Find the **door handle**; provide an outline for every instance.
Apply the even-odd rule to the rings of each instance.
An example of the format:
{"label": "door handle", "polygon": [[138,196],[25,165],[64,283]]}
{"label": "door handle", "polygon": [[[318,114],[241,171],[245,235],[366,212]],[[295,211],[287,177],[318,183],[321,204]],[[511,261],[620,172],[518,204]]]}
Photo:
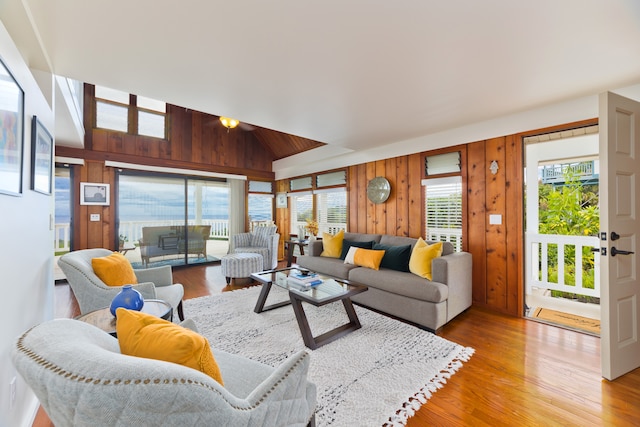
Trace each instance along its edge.
{"label": "door handle", "polygon": [[621,250],[616,249],[616,247],[612,247],[610,252],[612,257],[618,255],[630,255],[635,253],[633,251],[629,251]]}

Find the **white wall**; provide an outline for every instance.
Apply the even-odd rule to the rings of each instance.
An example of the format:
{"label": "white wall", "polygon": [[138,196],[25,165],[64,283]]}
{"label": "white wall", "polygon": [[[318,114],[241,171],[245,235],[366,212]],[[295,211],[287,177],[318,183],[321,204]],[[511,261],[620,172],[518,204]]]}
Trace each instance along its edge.
{"label": "white wall", "polygon": [[[53,232],[50,228],[50,217],[53,213],[53,197],[32,191],[30,178],[31,128],[32,118],[35,114],[50,132],[54,131],[54,115],[48,101],[54,94],[43,95],[42,91],[3,24],[0,22],[0,56],[25,92],[24,141],[22,184],[22,196],[16,197],[0,194],[0,300],[2,304],[0,313],[0,426],[30,426],[38,406],[37,400],[16,372],[10,358],[10,350],[14,345],[15,339],[26,330],[44,320],[53,318],[54,281],[53,276]],[[51,73],[38,71],[38,80],[47,82],[43,86],[53,88]],[[10,406],[10,381],[17,376],[16,397],[14,405]]]}

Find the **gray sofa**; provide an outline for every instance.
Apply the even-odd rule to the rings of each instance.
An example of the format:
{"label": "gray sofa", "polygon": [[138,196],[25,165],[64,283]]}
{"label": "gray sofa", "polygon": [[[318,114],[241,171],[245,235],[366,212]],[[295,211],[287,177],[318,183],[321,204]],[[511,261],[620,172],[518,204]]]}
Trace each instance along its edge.
{"label": "gray sofa", "polygon": [[[454,252],[451,243],[444,242],[442,256],[432,261],[433,277],[431,281],[411,273],[382,267],[378,271],[345,263],[343,259],[319,256],[323,248],[322,241],[309,242],[307,255],[297,257],[298,266],[314,271],[368,285],[369,290],[354,296],[352,300],[359,304],[407,321],[432,331],[436,331],[456,316],[472,305],[472,258],[469,252]],[[409,245],[413,248],[418,239],[405,237],[375,234],[344,233],[344,242],[375,242],[382,245],[395,247]]]}

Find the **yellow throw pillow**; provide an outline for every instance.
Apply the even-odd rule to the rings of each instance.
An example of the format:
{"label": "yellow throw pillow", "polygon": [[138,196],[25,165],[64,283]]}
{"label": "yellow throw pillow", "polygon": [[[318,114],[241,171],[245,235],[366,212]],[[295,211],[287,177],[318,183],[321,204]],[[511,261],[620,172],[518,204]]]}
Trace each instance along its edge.
{"label": "yellow throw pillow", "polygon": [[378,270],[385,253],[385,250],[373,250],[354,247],[351,247],[346,255],[344,263],[347,264],[352,264],[376,270]]}
{"label": "yellow throw pillow", "polygon": [[340,257],[342,250],[342,245],[344,238],[344,230],[340,230],[339,232],[334,235],[327,233],[323,233],[322,238],[323,250],[320,256],[336,258]]}
{"label": "yellow throw pillow", "polygon": [[421,238],[419,238],[412,251],[409,263],[409,268],[410,272],[424,278],[432,281],[432,260],[440,256],[441,256],[443,248],[443,242],[437,242],[431,245],[427,243]]}
{"label": "yellow throw pillow", "polygon": [[112,255],[92,259],[92,267],[97,276],[108,286],[122,286],[126,284],[137,284],[138,282],[134,271],[129,261],[121,254],[117,252],[110,254]]}
{"label": "yellow throw pillow", "polygon": [[118,308],[116,312],[116,332],[122,354],[145,358],[160,360],[174,363],[198,370],[208,375],[224,386],[219,367],[213,355],[207,339],[194,331],[147,313]]}

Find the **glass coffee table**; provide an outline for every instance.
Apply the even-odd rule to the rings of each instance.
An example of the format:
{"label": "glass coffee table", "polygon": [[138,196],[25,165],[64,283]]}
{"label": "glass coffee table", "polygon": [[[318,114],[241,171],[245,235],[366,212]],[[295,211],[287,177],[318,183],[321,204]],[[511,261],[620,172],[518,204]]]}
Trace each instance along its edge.
{"label": "glass coffee table", "polygon": [[[312,350],[331,342],[361,327],[359,320],[355,311],[350,297],[357,294],[369,290],[366,285],[361,284],[320,274],[321,284],[314,286],[307,290],[302,290],[288,285],[287,278],[291,272],[303,270],[295,268],[286,268],[257,273],[253,273],[251,277],[262,284],[262,289],[255,307],[254,312],[259,313],[288,305],[292,305],[305,345]],[[302,305],[302,301],[318,307],[341,300],[350,322],[315,337],[312,333]],[[290,300],[280,302],[265,306],[271,288],[274,284],[289,291]]]}

